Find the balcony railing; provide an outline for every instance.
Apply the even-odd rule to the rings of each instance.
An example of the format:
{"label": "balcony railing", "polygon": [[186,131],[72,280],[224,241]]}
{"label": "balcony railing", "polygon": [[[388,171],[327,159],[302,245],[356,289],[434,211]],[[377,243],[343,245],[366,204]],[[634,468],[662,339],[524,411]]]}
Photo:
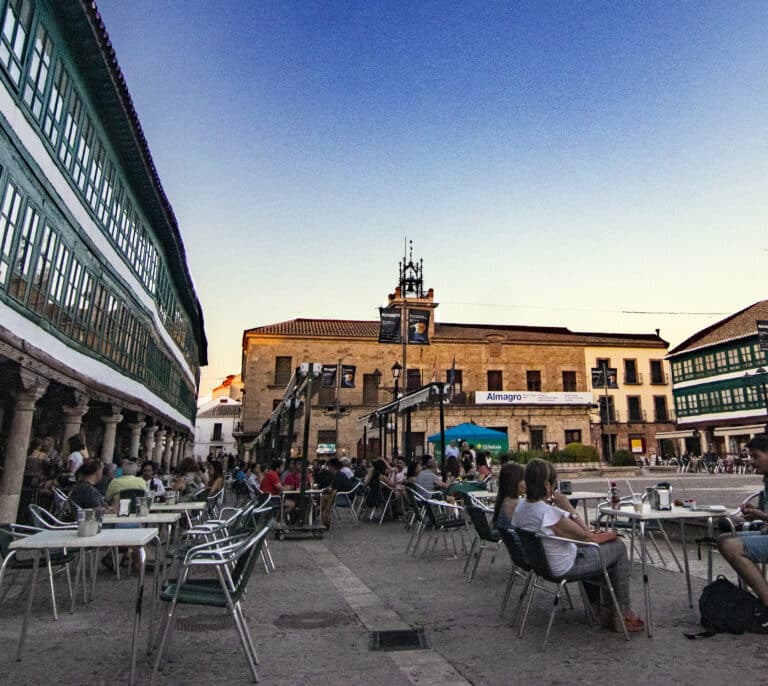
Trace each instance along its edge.
{"label": "balcony railing", "polygon": [[643,375],[639,373],[629,374],[625,373],[623,379],[624,377],[624,385],[639,385],[643,384]]}
{"label": "balcony railing", "polygon": [[653,385],[669,385],[669,373],[663,373],[661,374],[652,374],[650,382]]}
{"label": "balcony railing", "polygon": [[645,410],[637,410],[628,412],[628,423],[642,422],[646,422],[646,414]]}

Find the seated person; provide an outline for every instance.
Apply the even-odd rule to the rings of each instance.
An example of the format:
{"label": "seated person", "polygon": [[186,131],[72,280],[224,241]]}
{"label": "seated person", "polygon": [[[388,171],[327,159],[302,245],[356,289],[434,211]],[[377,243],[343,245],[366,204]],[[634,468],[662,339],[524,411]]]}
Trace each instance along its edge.
{"label": "seated person", "polygon": [[204,493],[207,498],[219,494],[224,487],[225,483],[224,473],[222,463],[216,459],[206,464],[207,482],[207,487]]}
{"label": "seated person", "polygon": [[[752,522],[763,522],[763,526],[758,530],[741,531],[735,534],[722,534],[718,539],[718,547],[722,554],[737,573],[751,588],[764,606],[768,607],[768,585],[758,565],[768,562],[768,514],[758,508],[742,505],[742,512],[745,520]],[[756,467],[756,472],[764,476],[764,484],[768,483],[768,434],[760,434],[751,439],[746,446]],[[765,501],[765,494],[760,498]]]}
{"label": "seated person", "polygon": [[142,465],[141,474],[150,493],[157,496],[165,496],[165,488],[161,479],[155,476],[155,468],[154,463],[147,461]]}
{"label": "seated person", "polygon": [[122,476],[117,477],[110,482],[107,488],[106,495],[106,499],[109,504],[113,506],[117,505],[120,498],[120,492],[128,490],[143,490],[147,495],[149,492],[146,483],[143,478],[137,476],[138,466],[136,462],[131,460],[123,460],[121,464],[122,470]]}
{"label": "seated person", "polygon": [[[544,535],[543,547],[551,572],[555,575],[594,573],[596,584],[602,580],[601,553],[606,565],[626,627],[629,632],[641,632],[644,628],[644,622],[630,609],[629,580],[629,564],[624,543],[619,539],[601,544],[600,551],[591,547],[578,547],[571,543],[558,540],[547,540],[546,537],[555,536],[581,541],[593,541],[592,535],[587,524],[581,520],[564,494],[555,493],[556,473],[554,467],[545,460],[533,459],[526,465],[524,474],[527,498],[519,500],[511,521],[516,528]],[[623,632],[621,619],[614,615],[612,608],[599,608],[602,623],[618,632]],[[597,610],[599,606],[599,597],[593,584],[585,584],[587,594]]]}
{"label": "seated person", "polygon": [[101,479],[96,485],[97,489],[101,494],[104,497],[110,482],[116,477],[117,469],[117,465],[113,463],[108,463],[110,464],[104,465],[103,472]]}
{"label": "seated person", "polygon": [[459,460],[456,456],[451,455],[447,455],[445,463],[446,476],[455,479],[459,478],[461,471]]}
{"label": "seated person", "polygon": [[174,480],[170,488],[182,495],[190,495],[198,490],[202,485],[199,463],[193,457],[188,457],[183,459],[178,468],[178,474]]}
{"label": "seated person", "polygon": [[415,483],[430,492],[435,492],[448,487],[447,483],[443,481],[438,471],[438,464],[434,458],[429,458],[425,466],[417,476]]}
{"label": "seated person", "polygon": [[488,453],[482,453],[477,456],[476,460],[477,464],[477,480],[483,480],[491,475],[491,470],[488,463]]}
{"label": "seated person", "polygon": [[81,479],[71,490],[69,494],[70,500],[77,506],[82,509],[107,509],[107,502],[97,488],[97,484],[101,481],[103,474],[103,465],[100,460],[87,460],[78,472]]}
{"label": "seated person", "polygon": [[337,493],[350,491],[354,487],[354,483],[344,472],[341,461],[335,457],[328,461],[328,467],[327,472],[330,476],[330,482],[321,496],[320,503],[320,507],[323,524],[329,529],[331,525],[331,516]]}
{"label": "seated person", "polygon": [[512,519],[515,510],[520,501],[520,496],[524,496],[526,491],[523,466],[514,462],[508,462],[501,469],[499,473],[499,481],[492,522],[495,527],[500,530],[508,530],[512,525]]}
{"label": "seated person", "polygon": [[302,466],[301,461],[297,460],[292,460],[290,463],[287,474],[281,479],[284,490],[301,490],[302,472],[301,468]]}
{"label": "seated person", "polygon": [[259,485],[260,489],[263,493],[267,493],[274,496],[279,496],[283,489],[278,472],[281,465],[281,461],[276,459],[272,461],[269,468],[263,474]]}

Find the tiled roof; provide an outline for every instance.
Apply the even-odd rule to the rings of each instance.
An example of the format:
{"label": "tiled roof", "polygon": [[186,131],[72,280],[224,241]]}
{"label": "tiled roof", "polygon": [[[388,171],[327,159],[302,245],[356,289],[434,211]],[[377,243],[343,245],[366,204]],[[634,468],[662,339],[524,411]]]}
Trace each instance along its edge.
{"label": "tiled roof", "polygon": [[236,417],[240,415],[240,405],[222,404],[213,407],[198,414],[197,418],[231,417]]}
{"label": "tiled roof", "polygon": [[669,356],[674,355],[748,336],[757,334],[756,320],[768,320],[768,300],[763,300],[755,303],[697,332],[671,350]]}
{"label": "tiled roof", "polygon": [[[574,332],[565,327],[444,323],[436,323],[433,342],[486,342],[491,337],[502,342],[521,343],[575,344],[601,346],[666,347],[667,343],[656,334],[637,334]],[[341,337],[378,339],[379,321],[372,321],[300,318],[254,328],[244,331],[244,337],[249,334],[306,337]]]}

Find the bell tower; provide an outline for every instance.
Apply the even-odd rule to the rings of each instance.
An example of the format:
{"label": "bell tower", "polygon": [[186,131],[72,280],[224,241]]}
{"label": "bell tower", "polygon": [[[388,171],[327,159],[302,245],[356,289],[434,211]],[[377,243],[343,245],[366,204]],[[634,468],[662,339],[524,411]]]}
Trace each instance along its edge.
{"label": "bell tower", "polygon": [[434,312],[439,303],[434,302],[434,292],[432,288],[424,291],[423,266],[423,259],[414,261],[413,254],[413,240],[408,241],[409,253],[403,257],[399,264],[399,281],[394,293],[389,293],[387,307],[401,310],[402,333],[403,343],[408,339],[409,334],[413,337],[418,331],[409,329],[420,324],[409,321],[409,314],[416,311],[429,312],[427,327],[428,341],[432,340],[435,327]]}

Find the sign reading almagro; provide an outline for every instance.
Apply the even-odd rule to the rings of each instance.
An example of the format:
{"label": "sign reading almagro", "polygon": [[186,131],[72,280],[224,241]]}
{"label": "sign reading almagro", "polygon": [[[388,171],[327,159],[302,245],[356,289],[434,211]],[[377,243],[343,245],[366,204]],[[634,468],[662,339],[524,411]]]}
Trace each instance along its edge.
{"label": "sign reading almagro", "polygon": [[592,392],[552,392],[508,391],[475,391],[475,404],[484,404],[523,405],[531,404],[552,405],[588,405],[594,402]]}

